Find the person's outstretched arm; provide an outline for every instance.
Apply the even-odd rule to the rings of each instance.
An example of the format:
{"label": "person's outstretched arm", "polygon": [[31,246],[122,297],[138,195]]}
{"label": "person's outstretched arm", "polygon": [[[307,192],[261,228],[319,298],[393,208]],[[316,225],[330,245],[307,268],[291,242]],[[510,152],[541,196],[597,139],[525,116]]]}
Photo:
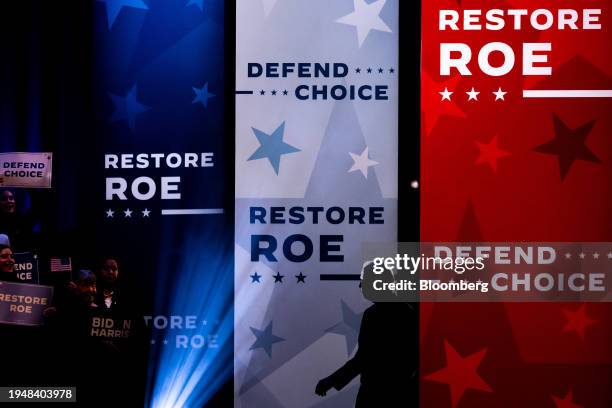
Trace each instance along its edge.
{"label": "person's outstretched arm", "polygon": [[354,357],[347,361],[344,365],[329,376],[319,381],[315,389],[315,394],[322,396],[326,396],[327,391],[333,387],[337,390],[340,390],[353,380],[358,375],[361,373],[361,364],[360,351],[358,349]]}

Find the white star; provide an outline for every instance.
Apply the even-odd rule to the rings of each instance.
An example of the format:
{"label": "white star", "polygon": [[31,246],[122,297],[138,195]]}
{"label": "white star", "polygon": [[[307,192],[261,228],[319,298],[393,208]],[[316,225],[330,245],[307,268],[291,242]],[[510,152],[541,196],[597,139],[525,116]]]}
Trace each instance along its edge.
{"label": "white star", "polygon": [[565,255],[566,259],[570,259],[571,257],[571,253],[566,253]]}
{"label": "white star", "polygon": [[112,218],[114,214],[114,210],[113,212],[112,209],[108,209],[106,212],[107,219],[108,218]]}
{"label": "white star", "polygon": [[440,92],[437,92],[442,96],[441,101],[442,101],[446,100],[451,101],[451,100],[450,96],[454,93],[449,91],[448,90],[445,86],[444,91]]}
{"label": "white star", "polygon": [[494,91],[493,94],[496,96],[495,101],[500,100],[505,100],[504,95],[508,93],[504,91],[499,86],[498,91]]}
{"label": "white star", "polygon": [[168,342],[165,338],[163,341],[164,346],[165,345],[169,343]]}
{"label": "white star", "polygon": [[354,11],[351,13],[336,20],[339,23],[356,26],[357,31],[359,47],[361,47],[371,30],[376,30],[386,32],[392,32],[389,26],[381,19],[379,15],[387,0],[379,0],[368,5],[364,0],[353,0],[354,4]]}
{"label": "white star", "polygon": [[129,217],[131,218],[132,211],[129,208],[123,211],[125,215],[125,217]]}
{"label": "white star", "polygon": [[369,148],[367,146],[360,155],[350,152],[349,153],[355,163],[352,166],[347,172],[351,172],[359,170],[367,180],[368,174],[368,168],[375,165],[379,164],[378,162],[371,160],[368,156],[368,152]]}
{"label": "white star", "polygon": [[584,259],[586,255],[584,253],[580,253],[579,256],[581,259]]}
{"label": "white star", "polygon": [[148,219],[150,212],[151,211],[145,208],[142,212],[143,216],[143,217],[147,217]]}
{"label": "white star", "polygon": [[475,91],[474,87],[473,87],[470,89],[472,90],[465,93],[469,96],[468,101],[471,100],[476,100],[477,102],[477,95],[481,92]]}
{"label": "white star", "polygon": [[595,252],[594,254],[593,252],[593,257],[594,259],[598,259],[599,257],[599,253]]}

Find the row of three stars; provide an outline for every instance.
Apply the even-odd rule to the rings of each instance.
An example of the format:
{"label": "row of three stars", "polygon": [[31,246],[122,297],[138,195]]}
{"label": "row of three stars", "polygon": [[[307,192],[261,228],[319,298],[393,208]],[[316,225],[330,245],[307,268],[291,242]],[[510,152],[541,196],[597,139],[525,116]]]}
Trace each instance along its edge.
{"label": "row of three stars", "polygon": [[[256,271],[253,275],[250,275],[251,281],[251,283],[261,283],[261,280],[263,276],[258,274]],[[283,283],[283,279],[286,275],[281,275],[278,271],[276,275],[272,275],[273,278],[275,283],[280,282],[278,283]],[[308,277],[301,272],[300,273],[299,275],[294,275],[297,280],[296,284],[297,283],[305,283],[305,278]]]}
{"label": "row of three stars", "polygon": [[[600,255],[598,252],[593,252],[592,255],[593,259],[599,259]],[[582,252],[578,255],[580,259],[585,259],[587,255],[583,252]],[[567,259],[571,259],[572,258],[572,254],[568,252],[568,253],[565,254],[565,258]],[[607,253],[607,258],[612,260],[612,251],[611,251]]]}
{"label": "row of three stars", "polygon": [[[441,96],[441,101],[447,100],[451,102],[451,95],[455,92],[449,91],[446,86],[443,91],[438,92]],[[503,91],[500,86],[497,91],[491,91],[495,96],[495,101],[500,100],[505,100],[505,95],[509,92]],[[468,96],[468,101],[473,100],[478,101],[478,96],[480,93],[478,90],[477,92],[473,86],[470,91],[465,92]]]}
{"label": "row of three stars", "polygon": [[124,210],[114,211],[112,209],[108,209],[105,211],[106,215],[106,218],[114,218],[115,211],[116,212],[121,213],[121,211],[124,215],[124,218],[131,218],[133,213],[139,214],[137,213],[141,212],[143,219],[144,217],[149,218],[151,211],[146,208],[144,210],[140,211],[133,211],[128,208],[128,209]]}
{"label": "row of three stars", "polygon": [[[270,93],[272,96],[276,96],[280,91],[274,89],[270,91]],[[259,91],[260,96],[261,95],[265,95],[266,93],[266,91],[262,89],[262,90]],[[282,95],[288,95],[288,91],[286,89],[282,91]]]}

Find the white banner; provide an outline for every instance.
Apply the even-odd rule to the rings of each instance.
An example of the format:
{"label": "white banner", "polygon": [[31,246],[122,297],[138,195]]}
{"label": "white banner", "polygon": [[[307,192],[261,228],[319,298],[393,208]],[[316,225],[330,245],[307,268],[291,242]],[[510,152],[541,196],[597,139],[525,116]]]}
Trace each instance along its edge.
{"label": "white banner", "polygon": [[236,111],[235,292],[235,407],[353,407],[360,379],[322,398],[314,394],[318,380],[331,374],[355,354],[362,312],[372,304],[363,298],[358,283],[362,263],[361,246],[364,241],[397,241],[398,0],[281,1],[269,0],[238,0],[237,5]]}

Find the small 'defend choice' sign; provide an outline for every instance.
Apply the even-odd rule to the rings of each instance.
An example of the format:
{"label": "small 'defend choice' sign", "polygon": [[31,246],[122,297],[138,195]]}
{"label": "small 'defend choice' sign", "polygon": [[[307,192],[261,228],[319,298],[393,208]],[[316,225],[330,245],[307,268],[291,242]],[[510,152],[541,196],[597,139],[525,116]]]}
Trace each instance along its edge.
{"label": "small 'defend choice' sign", "polygon": [[43,153],[20,152],[14,152],[12,153],[0,153],[0,187],[7,187],[38,188],[51,188],[52,172],[52,153],[42,152]]}

